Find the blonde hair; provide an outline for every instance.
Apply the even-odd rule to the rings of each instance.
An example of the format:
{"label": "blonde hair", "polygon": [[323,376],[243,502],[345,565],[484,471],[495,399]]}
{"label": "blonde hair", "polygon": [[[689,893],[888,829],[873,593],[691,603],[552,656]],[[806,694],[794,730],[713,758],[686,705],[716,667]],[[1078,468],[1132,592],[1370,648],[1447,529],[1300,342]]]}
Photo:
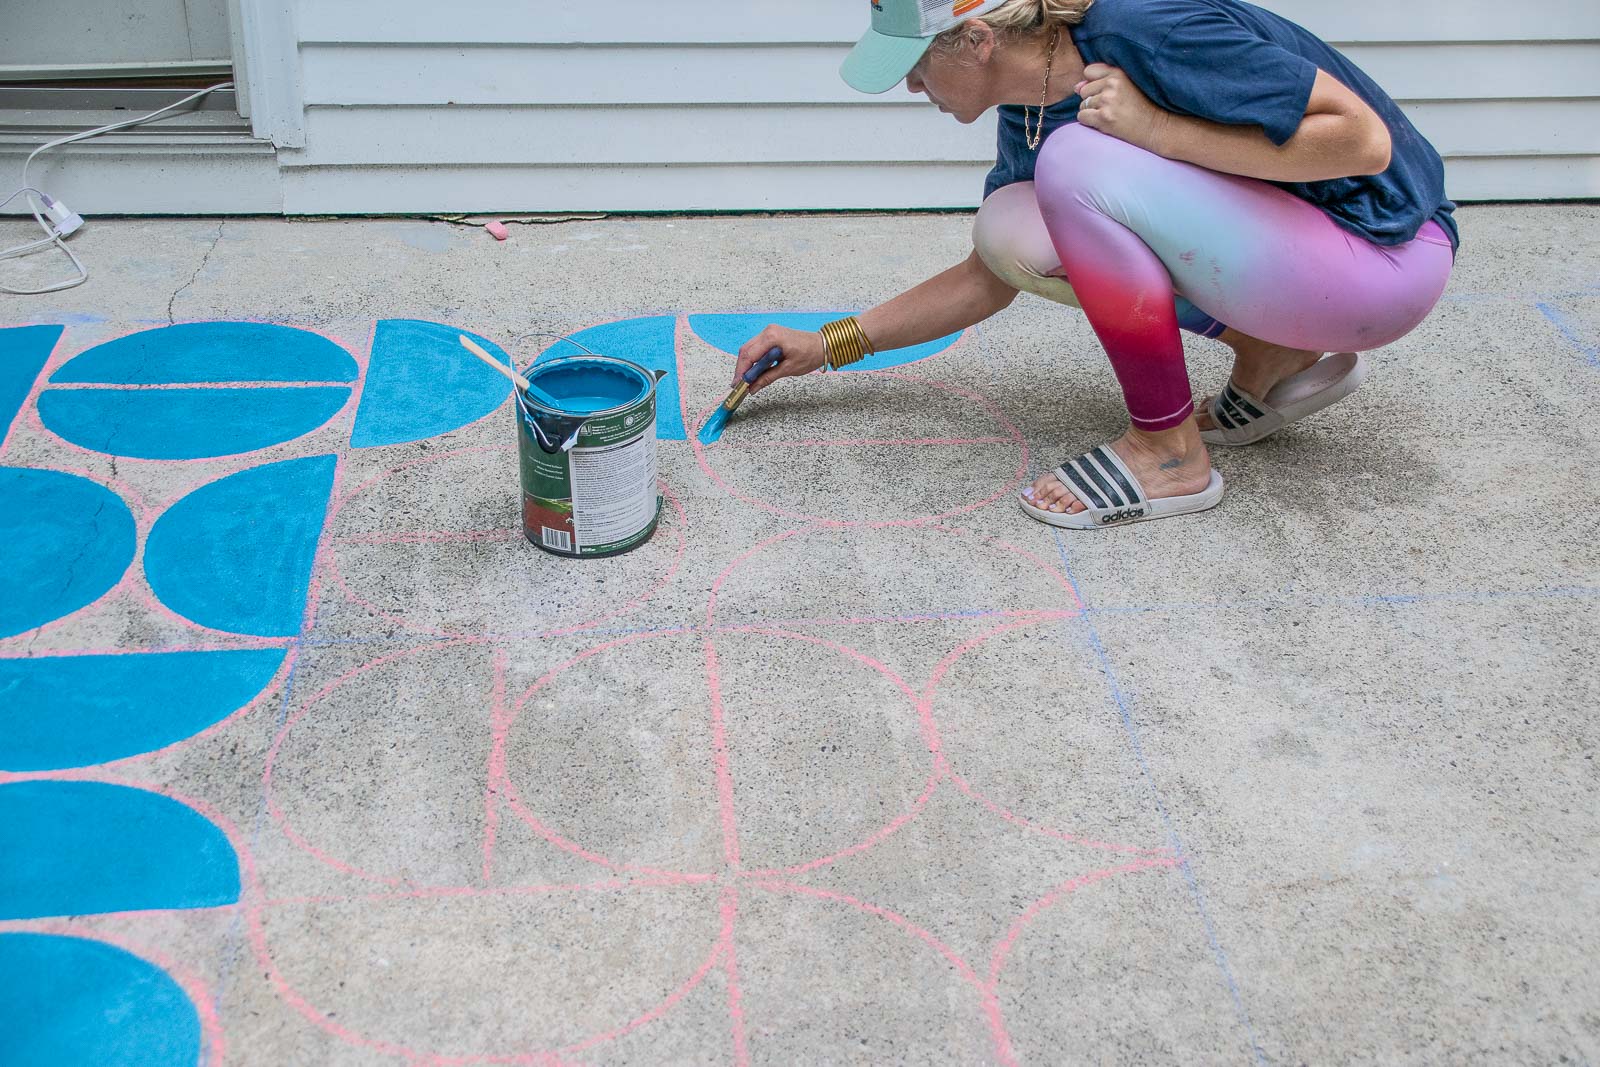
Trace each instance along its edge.
{"label": "blonde hair", "polygon": [[[1095,0],[1011,0],[999,7],[977,18],[1002,36],[1033,36],[1081,23]],[[964,23],[946,31],[935,39],[934,45],[946,51],[958,51],[967,43],[968,35]]]}

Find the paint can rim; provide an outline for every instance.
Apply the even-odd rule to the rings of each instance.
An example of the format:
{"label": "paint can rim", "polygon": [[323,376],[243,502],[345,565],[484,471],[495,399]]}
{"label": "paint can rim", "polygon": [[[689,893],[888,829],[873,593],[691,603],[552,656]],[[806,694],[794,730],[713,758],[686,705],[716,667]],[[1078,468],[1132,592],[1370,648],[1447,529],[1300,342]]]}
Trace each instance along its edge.
{"label": "paint can rim", "polygon": [[598,363],[611,364],[630,372],[638,378],[641,384],[641,391],[635,396],[610,408],[584,412],[578,412],[549,406],[517,389],[513,391],[519,407],[561,416],[591,418],[617,414],[644,401],[656,390],[657,380],[648,370],[630,361],[616,357],[597,354],[586,354],[559,357],[541,364],[531,365],[523,374],[531,381],[537,383],[537,376],[577,363]]}

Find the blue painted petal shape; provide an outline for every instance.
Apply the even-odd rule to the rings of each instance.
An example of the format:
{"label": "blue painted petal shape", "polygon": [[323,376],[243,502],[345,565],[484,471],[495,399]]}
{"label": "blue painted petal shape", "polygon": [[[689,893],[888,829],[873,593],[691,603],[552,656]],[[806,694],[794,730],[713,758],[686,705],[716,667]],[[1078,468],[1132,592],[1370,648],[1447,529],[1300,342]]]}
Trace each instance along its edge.
{"label": "blue painted petal shape", "polygon": [[0,785],[0,909],[0,919],[20,919],[140,910],[206,908],[237,902],[240,886],[237,857],[229,841],[214,824],[187,806],[162,795],[129,787],[89,781],[32,780]]}
{"label": "blue painted petal shape", "polygon": [[[807,332],[816,331],[825,323],[855,313],[842,311],[827,313],[706,314],[689,316],[689,324],[694,333],[707,343],[727,353],[736,355],[743,344],[759,333],[766,325],[773,324]],[[939,353],[954,344],[961,336],[959,332],[919,345],[876,353],[843,369],[848,371],[881,370],[917,361]]]}
{"label": "blue painted petal shape", "polygon": [[364,448],[416,441],[456,430],[493,412],[510,394],[511,384],[462,348],[457,337],[464,332],[509,367],[513,362],[501,349],[478,335],[442,324],[416,320],[382,320],[377,323],[368,370],[351,442],[353,447]]}
{"label": "blue painted petal shape", "polygon": [[50,325],[0,329],[0,439],[4,438],[12,421],[64,330],[61,326]]}
{"label": "blue painted petal shape", "polygon": [[117,493],[83,477],[50,470],[0,467],[0,545],[4,546],[5,566],[0,568],[0,637],[12,636],[67,615],[97,599],[120,580],[135,556],[136,532],[132,515]]}
{"label": "blue painted petal shape", "polygon": [[666,372],[657,384],[657,435],[660,440],[686,440],[677,376],[676,321],[673,316],[654,316],[619,321],[589,328],[571,335],[571,341],[560,341],[541,354],[535,364],[561,357],[584,354],[580,344],[598,354],[627,360],[650,371]]}
{"label": "blue painted petal shape", "polygon": [[205,729],[254,699],[275,676],[287,653],[282,649],[246,649],[240,650],[0,659],[0,770],[19,772],[87,766],[158,749]]}
{"label": "blue painted petal shape", "polygon": [[202,625],[231,632],[270,637],[298,635],[316,549],[325,519],[337,460],[329,454],[279,462],[251,468],[200,487],[177,502],[157,520],[147,539],[144,560],[146,576],[155,595],[172,610]]}
{"label": "blue painted petal shape", "polygon": [[98,345],[71,359],[50,378],[51,383],[165,384],[272,381],[277,382],[353,382],[359,373],[356,362],[342,347],[319,335],[295,328],[267,323],[218,321],[172,325],[132,334]]}
{"label": "blue painted petal shape", "polygon": [[297,438],[320,427],[343,407],[352,391],[345,386],[226,389],[155,388],[146,390],[46,389],[39,397],[39,412],[46,427],[66,440],[93,451],[139,459],[174,460],[218,457],[253,451]]}
{"label": "blue painted petal shape", "polygon": [[0,1061],[18,1064],[92,1064],[96,1067],[191,1067],[200,1060],[201,1022],[192,1002],[167,972],[116,946],[81,938],[19,932],[0,934]]}

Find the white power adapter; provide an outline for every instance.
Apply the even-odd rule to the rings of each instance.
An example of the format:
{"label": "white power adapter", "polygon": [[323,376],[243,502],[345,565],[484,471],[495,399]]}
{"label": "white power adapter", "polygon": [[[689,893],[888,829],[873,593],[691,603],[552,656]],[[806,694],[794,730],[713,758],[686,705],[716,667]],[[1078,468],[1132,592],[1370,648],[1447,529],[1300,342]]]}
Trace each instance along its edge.
{"label": "white power adapter", "polygon": [[[37,295],[61,291],[81,284],[88,279],[88,271],[64,239],[84,226],[84,218],[62,202],[29,185],[28,174],[34,159],[44,152],[104,134],[149,122],[218,90],[234,88],[232,82],[223,82],[198,91],[148,114],[62,137],[33,149],[23,161],[21,187],[0,201],[0,210],[20,196],[29,196],[32,213],[45,235],[41,238],[0,251],[0,261],[24,255],[53,243],[71,262],[77,273],[73,278],[36,288],[17,288],[0,282],[0,293],[19,295]],[[40,215],[39,206],[46,214]]]}
{"label": "white power adapter", "polygon": [[65,237],[75,232],[83,226],[84,220],[81,215],[71,210],[64,202],[56,200],[41,192],[39,195],[47,213],[54,223],[54,229],[59,236]]}

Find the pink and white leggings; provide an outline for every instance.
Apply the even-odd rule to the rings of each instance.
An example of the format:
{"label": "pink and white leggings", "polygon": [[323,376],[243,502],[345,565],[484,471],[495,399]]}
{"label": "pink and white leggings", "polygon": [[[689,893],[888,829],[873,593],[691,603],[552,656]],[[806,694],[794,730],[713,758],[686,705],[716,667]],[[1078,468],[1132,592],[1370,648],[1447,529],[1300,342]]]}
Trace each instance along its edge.
{"label": "pink and white leggings", "polygon": [[1390,247],[1376,245],[1335,225],[1320,208],[1266,182],[1225,174],[1167,158],[1074,123],[1055,131],[1040,149],[1034,182],[1004,186],[986,198],[974,227],[976,251],[998,277],[1018,289],[1083,309],[1109,356],[1135,426],[1153,432],[1181,425],[1194,411],[1179,329],[1217,338],[1227,326],[1270,343],[1323,352],[1373,350],[1405,336],[1426,318],[1446,288],[1454,258],[1444,229],[1429,221],[1411,243]]}

